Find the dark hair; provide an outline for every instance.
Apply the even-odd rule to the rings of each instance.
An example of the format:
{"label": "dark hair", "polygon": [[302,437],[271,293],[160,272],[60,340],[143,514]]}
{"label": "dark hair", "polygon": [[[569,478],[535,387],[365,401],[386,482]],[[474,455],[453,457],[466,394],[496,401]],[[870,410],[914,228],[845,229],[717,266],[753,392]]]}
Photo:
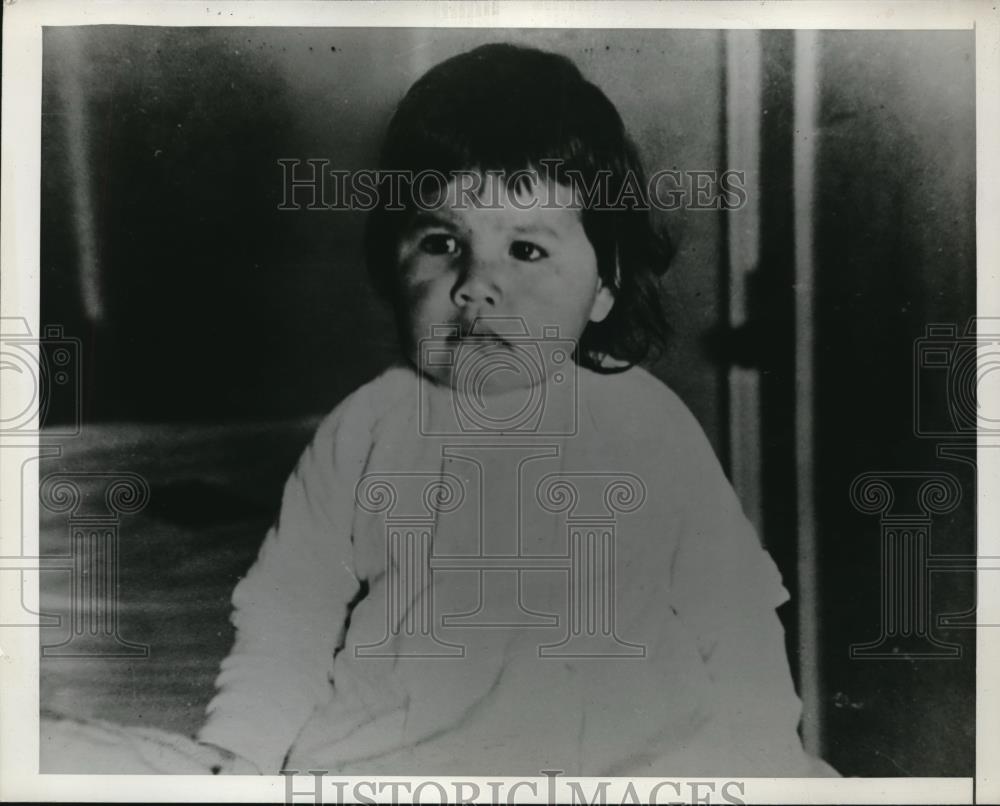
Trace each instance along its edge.
{"label": "dark hair", "polygon": [[[460,171],[499,172],[508,177],[529,167],[540,175],[579,188],[605,188],[582,211],[582,226],[595,251],[601,281],[615,292],[615,304],[603,322],[587,324],[575,355],[579,364],[600,372],[618,371],[645,359],[651,348],[663,348],[668,328],[660,301],[658,279],[669,265],[669,242],[653,228],[644,170],[616,108],[600,89],[585,79],[572,61],[564,56],[509,44],[489,44],[448,59],[429,70],[406,92],[389,125],[380,160],[380,171],[436,171],[447,176]],[[398,306],[395,248],[408,211],[385,209],[386,184],[379,184],[380,203],[369,215],[364,242],[370,275],[378,291]],[[626,365],[606,367],[602,359],[608,356]],[[402,208],[412,208],[413,189],[405,190],[411,203],[402,200]]]}

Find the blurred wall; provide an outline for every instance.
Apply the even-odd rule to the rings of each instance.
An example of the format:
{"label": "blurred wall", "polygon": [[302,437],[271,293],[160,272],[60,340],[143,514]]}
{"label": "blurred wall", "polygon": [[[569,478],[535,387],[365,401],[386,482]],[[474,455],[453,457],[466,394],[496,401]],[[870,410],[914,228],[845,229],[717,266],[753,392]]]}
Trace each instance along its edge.
{"label": "blurred wall", "polygon": [[[963,500],[952,512],[932,517],[930,551],[938,555],[972,555],[975,551],[975,471],[966,461],[938,457],[937,446],[953,440],[921,438],[917,432],[917,388],[933,387],[934,395],[922,401],[921,417],[948,422],[949,381],[946,372],[928,373],[916,359],[915,344],[933,323],[951,324],[960,335],[975,312],[975,150],[974,41],[972,31],[870,32],[824,32],[821,38],[817,196],[817,499],[820,548],[821,612],[828,759],[841,769],[862,775],[974,775],[975,719],[975,630],[939,626],[936,616],[966,611],[976,603],[971,572],[934,572],[925,579],[926,588],[910,588],[909,597],[927,596],[933,617],[926,627],[938,641],[960,646],[960,657],[850,659],[849,646],[878,640],[883,629],[882,585],[912,585],[911,576],[883,566],[878,515],[862,513],[850,501],[851,482],[863,472],[951,473],[963,488]],[[893,513],[919,512],[913,486],[895,479]],[[890,634],[884,652],[913,652],[920,642]]]}

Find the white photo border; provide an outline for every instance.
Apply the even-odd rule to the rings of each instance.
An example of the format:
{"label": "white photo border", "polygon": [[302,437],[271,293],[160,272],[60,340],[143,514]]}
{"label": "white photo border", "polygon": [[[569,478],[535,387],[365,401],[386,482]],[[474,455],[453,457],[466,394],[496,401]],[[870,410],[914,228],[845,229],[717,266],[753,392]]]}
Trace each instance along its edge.
{"label": "white photo border", "polygon": [[[124,2],[5,0],[2,89],[2,186],[0,232],[0,317],[22,317],[39,333],[39,264],[42,29],[46,26],[113,24],[153,26],[418,27],[816,29],[971,29],[975,30],[977,173],[977,314],[981,317],[1000,317],[1000,148],[1000,23],[1000,14],[991,2],[673,2],[387,2],[373,3],[252,0],[245,2],[134,1]],[[285,802],[287,781],[282,777],[192,776],[84,776],[39,774],[39,668],[37,627],[0,628],[0,800]],[[977,628],[977,762],[975,778],[743,779],[742,799],[749,803],[1000,803],[1000,630]],[[988,449],[979,451],[978,528],[980,556],[1000,556],[1000,505],[994,493],[1000,489],[1000,455]],[[22,515],[37,525],[37,513],[22,513],[12,502],[38,500],[20,489],[20,470],[12,455],[0,449],[0,556],[7,555],[11,535],[20,540]],[[979,569],[977,604],[980,624],[1000,624],[1000,586],[990,586]],[[0,612],[21,601],[18,574],[0,574]],[[535,796],[527,786],[518,790],[518,802],[547,803],[547,780],[539,777]],[[608,802],[621,802],[628,779],[618,779],[608,790]],[[660,779],[632,779],[636,792],[643,798]],[[24,535],[24,551],[38,555],[38,533]],[[37,605],[37,570],[28,594],[27,606]],[[0,397],[0,405],[17,411],[18,402]],[[351,789],[361,778],[339,778]],[[485,778],[462,779],[480,783],[488,793]],[[309,779],[296,779],[297,792]],[[586,783],[597,779],[559,779]]]}

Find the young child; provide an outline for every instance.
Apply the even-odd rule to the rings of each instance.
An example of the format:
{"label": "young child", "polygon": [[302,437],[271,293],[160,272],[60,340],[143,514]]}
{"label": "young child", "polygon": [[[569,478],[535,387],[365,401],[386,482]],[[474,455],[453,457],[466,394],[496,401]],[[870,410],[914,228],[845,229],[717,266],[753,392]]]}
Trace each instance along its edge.
{"label": "young child", "polygon": [[405,361],[352,394],[327,417],[285,488],[280,517],[233,597],[236,644],[223,666],[199,740],[226,750],[225,772],[276,773],[283,768],[351,775],[540,775],[546,769],[579,776],[796,776],[831,773],[804,752],[796,731],[801,709],[792,685],[776,608],[787,599],[778,571],[754,534],[695,419],[672,392],[637,365],[665,334],[656,281],[667,263],[648,216],[643,173],[615,106],[564,57],[510,45],[488,45],[447,60],[424,75],[404,97],[389,127],[382,158],[388,176],[369,221],[366,243],[371,276],[396,313]]}

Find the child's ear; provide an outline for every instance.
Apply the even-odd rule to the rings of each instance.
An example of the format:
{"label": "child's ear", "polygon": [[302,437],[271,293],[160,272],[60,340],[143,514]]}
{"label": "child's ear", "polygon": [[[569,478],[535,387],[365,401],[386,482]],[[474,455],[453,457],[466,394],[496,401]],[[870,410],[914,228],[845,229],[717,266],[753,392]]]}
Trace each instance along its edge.
{"label": "child's ear", "polygon": [[601,322],[608,316],[614,304],[615,300],[613,291],[606,285],[602,282],[600,282],[592,307],[589,318],[591,322]]}

